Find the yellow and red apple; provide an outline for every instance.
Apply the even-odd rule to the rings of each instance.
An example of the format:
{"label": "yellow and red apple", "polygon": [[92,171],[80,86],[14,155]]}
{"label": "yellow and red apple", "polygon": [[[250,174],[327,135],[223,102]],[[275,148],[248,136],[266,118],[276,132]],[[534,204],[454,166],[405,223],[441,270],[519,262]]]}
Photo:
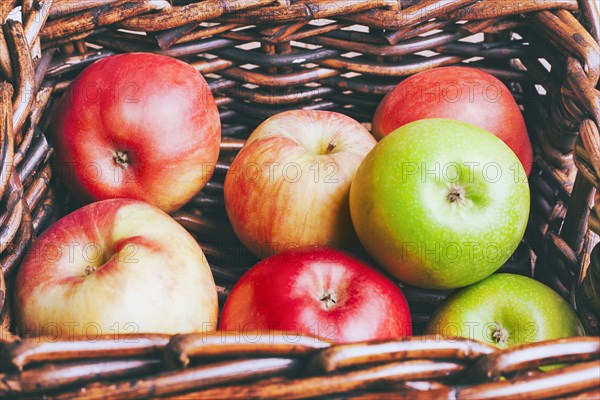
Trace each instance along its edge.
{"label": "yellow and red apple", "polygon": [[49,336],[61,338],[90,337],[105,335],[144,333],[158,333],[171,334],[215,330],[218,312],[217,291],[210,268],[200,247],[190,234],[172,218],[157,208],[144,202],[127,199],[111,199],[90,204],[60,219],[35,241],[19,269],[15,283],[15,306],[17,327],[22,336]]}
{"label": "yellow and red apple", "polygon": [[295,110],[281,113],[269,118],[255,130],[233,162],[226,176],[224,191],[227,212],[236,233],[244,244],[257,256],[264,258],[284,250],[302,246],[327,245],[344,248],[358,243],[351,222],[348,201],[351,182],[362,160],[377,142],[361,124],[349,117],[335,112]]}

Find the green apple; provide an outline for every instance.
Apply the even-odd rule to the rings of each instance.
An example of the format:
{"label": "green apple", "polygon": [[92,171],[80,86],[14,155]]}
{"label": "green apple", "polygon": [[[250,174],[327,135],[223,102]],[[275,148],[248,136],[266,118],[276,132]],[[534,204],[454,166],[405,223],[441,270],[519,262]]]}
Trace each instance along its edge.
{"label": "green apple", "polygon": [[530,196],[525,172],[517,157],[503,141],[487,131],[470,124],[448,119],[428,119],[407,124],[382,139],[362,162],[352,183],[350,194],[350,208],[352,221],[360,240],[370,255],[390,273],[408,284],[423,288],[444,289],[463,287],[481,280],[493,273],[512,255],[523,237],[529,214]]}
{"label": "green apple", "polygon": [[445,300],[434,313],[427,326],[427,332],[445,337],[464,337],[488,343],[503,348],[515,345],[559,338],[585,335],[583,327],[571,306],[553,290],[536,280],[520,275],[499,273],[491,276],[473,285],[458,291]]}

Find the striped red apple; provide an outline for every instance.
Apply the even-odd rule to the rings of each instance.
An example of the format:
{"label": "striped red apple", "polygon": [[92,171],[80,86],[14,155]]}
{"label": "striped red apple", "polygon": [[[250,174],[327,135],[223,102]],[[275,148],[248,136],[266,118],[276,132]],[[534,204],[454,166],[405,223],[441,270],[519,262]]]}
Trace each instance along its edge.
{"label": "striped red apple", "polygon": [[328,245],[338,247],[350,247],[358,243],[351,223],[348,200],[351,182],[362,160],[377,142],[361,124],[349,117],[335,112],[296,110],[281,113],[269,118],[255,130],[233,162],[226,176],[224,192],[227,212],[235,231],[243,243],[256,255],[263,258],[291,248],[315,245]]}

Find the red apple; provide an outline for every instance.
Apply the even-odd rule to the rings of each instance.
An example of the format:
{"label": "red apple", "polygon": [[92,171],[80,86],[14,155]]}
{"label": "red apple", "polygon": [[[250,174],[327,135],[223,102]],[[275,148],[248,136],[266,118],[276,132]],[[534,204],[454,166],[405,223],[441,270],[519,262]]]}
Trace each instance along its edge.
{"label": "red apple", "polygon": [[15,283],[15,300],[16,322],[21,336],[48,336],[60,338],[91,337],[102,335],[126,335],[136,333],[160,333],[169,334],[215,330],[218,312],[217,292],[210,268],[200,247],[188,232],[164,212],[147,203],[129,199],[111,199],[90,204],[66,216],[54,224],[35,241],[19,269]]}
{"label": "red apple", "polygon": [[295,110],[281,113],[268,119],[255,130],[231,165],[226,177],[224,191],[227,212],[236,233],[244,244],[257,256],[264,258],[289,248],[322,245],[348,247],[358,243],[351,223],[348,201],[350,185],[357,169],[363,159],[376,143],[371,134],[355,120],[336,112]]}
{"label": "red apple", "polygon": [[144,200],[168,212],[174,211],[192,198],[209,180],[218,157],[220,140],[220,122],[217,108],[206,81],[194,68],[183,62],[169,57],[144,53],[131,53],[107,57],[89,66],[77,77],[61,100],[52,121],[51,136],[56,156],[55,165],[64,182],[80,199],[86,202],[110,198],[124,197]]}
{"label": "red apple", "polygon": [[422,119],[439,118],[448,118],[470,123],[491,132],[504,141],[516,154],[528,175],[532,166],[532,150],[522,113],[507,87],[499,80],[490,74],[473,68],[454,66],[433,69],[416,74],[404,80],[391,91],[380,103],[373,117],[372,130],[374,136],[380,139],[405,124]]}
{"label": "red apple", "polygon": [[224,306],[220,322],[220,329],[240,332],[260,330],[282,330],[299,332],[331,341],[348,342],[410,336],[412,332],[410,313],[407,302],[399,287],[382,274],[364,263],[337,250],[329,248],[310,248],[283,252],[261,261],[247,272],[234,287]]}

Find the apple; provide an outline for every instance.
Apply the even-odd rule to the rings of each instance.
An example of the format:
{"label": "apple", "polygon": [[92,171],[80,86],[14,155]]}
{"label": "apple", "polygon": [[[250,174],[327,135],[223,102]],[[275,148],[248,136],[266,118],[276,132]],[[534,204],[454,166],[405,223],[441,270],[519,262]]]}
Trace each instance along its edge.
{"label": "apple", "polygon": [[413,75],[400,83],[381,101],[373,117],[372,128],[374,136],[380,139],[401,126],[417,120],[435,118],[445,118],[456,119],[476,125],[493,133],[501,139],[515,152],[529,176],[532,164],[532,148],[522,114],[510,91],[500,80],[488,73],[474,68],[458,66],[436,68]]}
{"label": "apple", "polygon": [[148,203],[131,199],[110,199],[87,205],[62,218],[50,227],[33,243],[17,273],[14,287],[16,322],[21,336],[46,336],[66,339],[78,337],[91,338],[103,335],[128,335],[136,333],[155,333],[172,334],[214,330],[217,324],[218,310],[217,291],[210,268],[200,247],[188,232],[168,215]]}
{"label": "apple", "polygon": [[92,64],[78,76],[61,99],[51,123],[50,136],[55,152],[55,167],[65,184],[81,201],[88,202],[110,198],[132,198],[146,201],[169,213],[178,209],[199,192],[211,177],[219,152],[221,130],[218,110],[206,81],[191,65],[169,57],[145,53],[130,53],[107,57]]}
{"label": "apple", "polygon": [[282,252],[261,261],[244,274],[232,290],[223,308],[220,323],[220,330],[240,332],[262,330],[279,330],[299,332],[335,342],[348,342],[410,336],[412,332],[410,313],[406,299],[398,286],[382,274],[366,264],[336,249],[323,247],[298,249]]}
{"label": "apple", "polygon": [[450,119],[428,119],[407,124],[382,139],[369,154],[358,169],[350,190],[350,207],[352,220],[358,236],[368,253],[392,275],[413,286],[434,289],[450,289],[469,285],[488,276],[499,268],[515,251],[524,234],[528,218],[530,201],[528,185],[523,168],[515,154],[496,136],[474,125]]}
{"label": "apple", "polygon": [[281,113],[271,117],[258,126],[234,160],[226,176],[224,187],[224,194],[226,209],[233,228],[240,240],[259,258],[265,258],[278,252],[296,247],[317,246],[351,247],[358,243],[351,222],[348,203],[348,196],[351,182],[360,163],[376,142],[367,129],[351,118],[335,112],[320,111],[294,110]]}
{"label": "apple", "polygon": [[427,326],[427,332],[445,337],[463,337],[488,343],[500,348],[546,340],[584,335],[583,326],[574,311],[566,301],[550,288],[535,280],[524,276],[502,273],[497,273],[473,285],[460,290],[447,298],[433,314]]}

